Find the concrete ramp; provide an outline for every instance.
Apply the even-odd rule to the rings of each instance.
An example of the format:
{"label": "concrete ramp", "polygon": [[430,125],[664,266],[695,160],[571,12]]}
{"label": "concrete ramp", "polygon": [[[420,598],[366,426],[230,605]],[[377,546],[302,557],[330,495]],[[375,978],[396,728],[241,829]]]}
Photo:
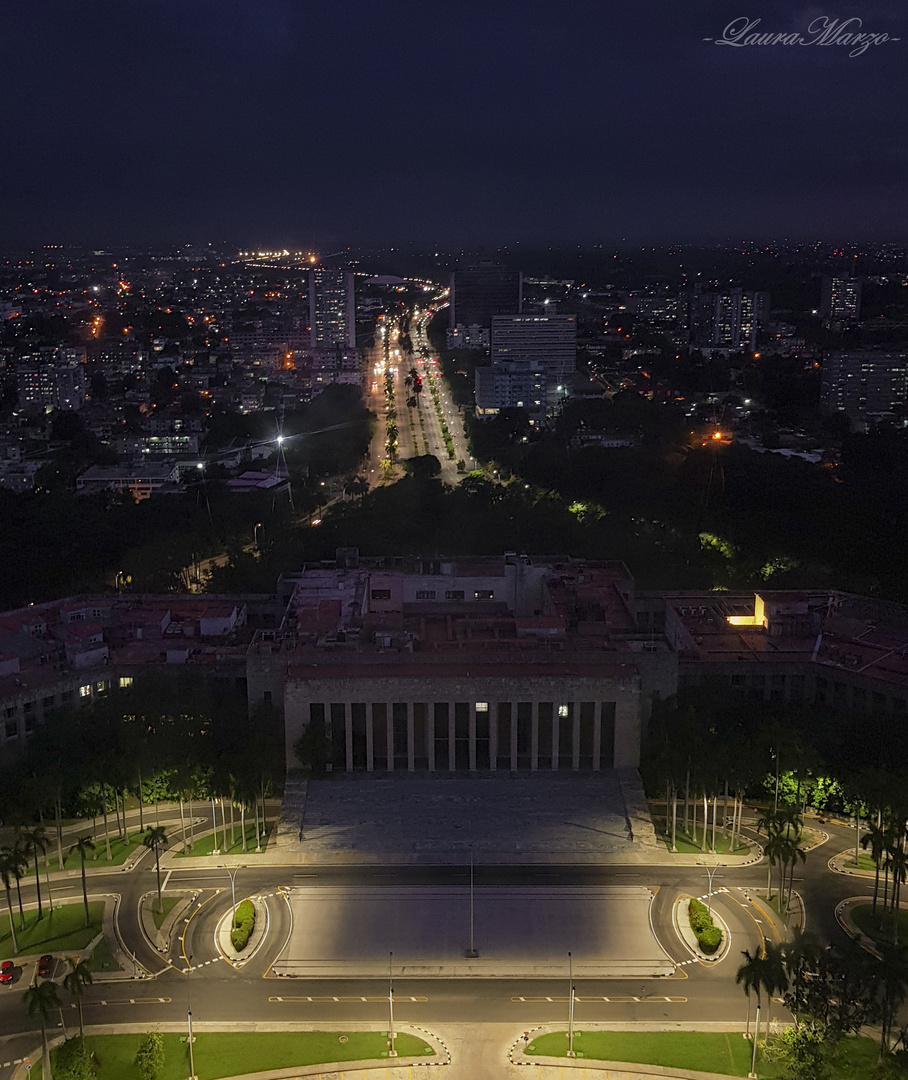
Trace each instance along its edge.
{"label": "concrete ramp", "polygon": [[288,893],[294,925],[285,950],[273,966],[274,975],[293,977],[388,977],[388,954],[392,951],[395,977],[559,977],[565,975],[567,951],[572,952],[574,973],[579,978],[671,975],[676,967],[654,937],[649,916],[653,894],[643,886],[523,887],[476,887],[473,897],[473,943],[478,957],[466,957],[470,944],[470,891],[468,886],[362,887],[310,887],[291,888]]}

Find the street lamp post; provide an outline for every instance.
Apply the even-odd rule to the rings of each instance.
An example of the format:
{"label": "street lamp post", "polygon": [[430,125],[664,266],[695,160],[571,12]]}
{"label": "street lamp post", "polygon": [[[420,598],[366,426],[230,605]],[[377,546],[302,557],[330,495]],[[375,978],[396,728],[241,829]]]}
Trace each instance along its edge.
{"label": "street lamp post", "polygon": [[231,926],[235,926],[236,901],[235,894],[235,879],[239,869],[246,868],[242,864],[232,869],[223,864],[220,868],[226,870],[230,878],[232,894],[232,913]]}
{"label": "street lamp post", "polygon": [[751,1070],[748,1076],[749,1080],[756,1080],[757,1075],[755,1070],[758,1044],[758,1039],[760,1016],[760,1004],[758,1003],[756,1009],[755,1026],[753,1040],[753,1046]]}
{"label": "street lamp post", "polygon": [[[194,1054],[193,1049],[194,1039],[192,1025],[191,990],[189,990],[189,985],[187,982],[188,1000],[188,1010],[187,1014],[188,1030],[187,1044],[189,1049],[190,1067],[189,1080],[198,1080],[194,1067]],[[189,964],[189,971],[190,977],[192,970],[192,955],[188,956]]]}
{"label": "street lamp post", "polygon": [[393,1010],[393,987],[392,964],[393,952],[389,952],[389,1031],[388,1035],[389,1049],[389,1057],[397,1057],[397,1052],[394,1048],[394,1033]]}
{"label": "street lamp post", "polygon": [[574,1009],[575,993],[573,981],[572,966],[572,954],[569,950],[568,954],[569,966],[569,1027],[568,1031],[569,1045],[567,1053],[567,1057],[574,1057],[575,1053],[573,1048],[574,1028]]}
{"label": "street lamp post", "polygon": [[472,846],[470,852],[470,944],[469,949],[466,953],[466,958],[477,958],[479,953],[475,950],[474,935],[474,854]]}
{"label": "street lamp post", "polygon": [[725,875],[717,875],[717,870],[723,868],[726,864],[717,864],[711,867],[701,863],[704,867],[706,873],[708,877],[708,884],[707,905],[708,913],[711,917],[711,898],[713,882],[714,877],[718,876],[720,879]]}

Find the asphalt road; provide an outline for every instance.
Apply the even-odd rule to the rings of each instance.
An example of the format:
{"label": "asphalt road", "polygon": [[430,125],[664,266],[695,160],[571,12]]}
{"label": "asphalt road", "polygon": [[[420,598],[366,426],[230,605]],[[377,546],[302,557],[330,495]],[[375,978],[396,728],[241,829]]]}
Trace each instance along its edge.
{"label": "asphalt road", "polygon": [[[139,899],[156,888],[153,860],[146,854],[134,870],[92,874],[90,894],[119,894],[118,932],[124,946],[154,978],[88,986],[84,999],[85,1024],[136,1023],[151,1025],[183,1022],[191,999],[194,1021],[281,1023],[293,1021],[338,1023],[381,1022],[388,1015],[387,978],[277,978],[270,969],[289,936],[289,909],[280,888],[303,884],[310,888],[464,886],[470,881],[468,866],[249,866],[236,872],[236,898],[257,894],[267,899],[270,932],[261,950],[239,971],[219,956],[214,930],[231,905],[230,881],[225,870],[181,868],[177,859],[167,866],[167,890],[192,889],[199,893],[168,955],[162,957],[145,937],[139,921]],[[732,932],[730,955],[710,968],[693,960],[672,926],[672,906],[679,893],[705,896],[708,881],[702,867],[657,864],[650,866],[476,866],[475,885],[537,887],[630,884],[648,886],[657,893],[652,907],[652,929],[668,955],[679,965],[674,975],[660,978],[575,979],[578,997],[574,1022],[658,1022],[691,1024],[744,1020],[747,1004],[734,979],[742,950],[758,948],[762,935],[778,939],[781,932],[771,910],[762,899],[766,878],[765,864],[719,870],[711,903]],[[513,1023],[516,1028],[566,1020],[569,978],[564,977],[520,978],[394,978],[395,1018],[398,1024]],[[853,845],[853,828],[825,824],[831,839],[810,852],[794,883],[805,900],[808,927],[823,941],[840,940],[843,934],[834,918],[835,905],[844,897],[872,894],[872,881],[835,874],[826,867],[831,856]],[[4,1036],[3,1061],[35,1048],[37,1026],[25,1013],[21,992],[35,976],[35,964],[26,964],[13,987],[0,998],[0,1035]],[[52,878],[55,897],[79,900],[79,878]],[[76,1011],[64,993],[67,1026],[76,1024]],[[23,882],[25,903],[33,900],[33,887]]]}

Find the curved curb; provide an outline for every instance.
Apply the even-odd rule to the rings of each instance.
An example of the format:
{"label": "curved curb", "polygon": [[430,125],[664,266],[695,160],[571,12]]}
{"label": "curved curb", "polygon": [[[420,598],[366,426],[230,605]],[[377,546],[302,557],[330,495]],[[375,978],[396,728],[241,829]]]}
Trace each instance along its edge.
{"label": "curved curb", "polygon": [[[690,902],[694,898],[683,894],[673,903],[673,925],[680,941],[696,960],[706,966],[713,966],[725,959],[731,949],[731,935],[727,923],[716,911],[714,906],[710,905],[710,914],[714,922],[722,932],[722,946],[715,954],[704,953],[697,944],[693,944],[689,941],[679,914],[681,906]],[[726,889],[713,892],[714,896],[720,892],[727,893]],[[696,940],[692,930],[689,930],[690,936]]]}
{"label": "curved curb", "polygon": [[851,857],[854,850],[850,848],[831,856],[827,862],[827,868],[834,873],[870,880],[874,880],[876,875],[876,871],[872,869],[862,869],[859,867],[840,865],[839,861],[844,859],[846,856]]}
{"label": "curved curb", "polygon": [[[532,1033],[546,1034],[563,1030],[560,1025],[546,1024],[527,1029],[526,1033],[530,1038],[519,1037],[508,1052],[508,1062],[517,1070],[520,1066],[555,1068],[581,1068],[585,1070],[595,1070],[597,1075],[601,1073],[609,1080],[652,1080],[657,1077],[674,1078],[678,1080],[741,1080],[725,1074],[704,1072],[645,1063],[619,1062],[584,1057],[581,1050],[580,1058],[550,1057],[528,1053],[528,1048],[532,1040]],[[575,1032],[575,1038],[583,1032]],[[521,1041],[527,1049],[521,1049]]]}
{"label": "curved curb", "polygon": [[[431,1045],[435,1052],[432,1061],[419,1057],[409,1057],[349,1060],[340,1062],[322,1062],[282,1069],[261,1071],[222,1078],[222,1080],[295,1080],[302,1077],[314,1077],[356,1069],[368,1070],[395,1067],[435,1067],[451,1065],[452,1058],[450,1050],[443,1040],[432,1032],[417,1025],[405,1024],[395,1028],[395,1034],[411,1034],[417,1031],[427,1046]],[[25,1064],[40,1061],[43,1054],[42,1046],[39,1042],[36,1048],[23,1057],[13,1060],[14,1071],[12,1080],[26,1080],[31,1075]],[[157,1030],[170,1033],[177,1033],[186,1030],[183,1023],[165,1023],[155,1025]],[[48,1045],[51,1052],[65,1042],[64,1035],[48,1033]],[[349,1026],[342,1028],[332,1025],[326,1027],[314,1026],[305,1030],[336,1031],[342,1034],[353,1029]],[[213,1025],[218,1031],[231,1032],[236,1030],[234,1026],[205,1024],[201,1029],[209,1033]],[[93,1034],[92,1028],[104,1027],[108,1025],[86,1025],[86,1034]],[[144,1031],[145,1025],[132,1025]]]}
{"label": "curved curb", "polygon": [[219,955],[236,970],[240,970],[255,957],[265,943],[270,927],[270,910],[265,900],[257,894],[245,898],[252,903],[256,913],[255,925],[249,946],[240,953],[233,947],[230,936],[231,930],[230,922],[234,911],[232,905],[216,925],[214,936]]}
{"label": "curved curb", "polygon": [[[835,909],[835,917],[841,928],[866,951],[878,959],[883,959],[878,943],[861,931],[851,918],[849,909],[853,907],[872,905],[872,896],[848,897],[839,902]],[[908,902],[900,902],[898,909],[908,911]]]}

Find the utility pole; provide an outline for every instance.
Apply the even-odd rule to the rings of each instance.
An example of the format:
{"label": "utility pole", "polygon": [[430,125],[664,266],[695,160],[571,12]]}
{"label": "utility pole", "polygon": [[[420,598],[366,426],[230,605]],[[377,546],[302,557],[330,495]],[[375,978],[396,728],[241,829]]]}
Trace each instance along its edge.
{"label": "utility pole", "polygon": [[[190,1067],[190,1071],[189,1080],[198,1080],[194,1067],[194,1058],[193,1047],[194,1039],[192,1027],[191,990],[189,990],[189,984],[187,984],[188,996],[188,1011],[187,1015],[188,1025],[188,1033],[187,1044],[189,1049]],[[191,978],[192,966],[192,954],[188,957],[190,968],[189,975]]]}
{"label": "utility pole", "polygon": [[393,1009],[393,985],[392,964],[393,952],[389,952],[389,1031],[388,1035],[389,1049],[389,1057],[397,1057],[397,1052],[394,1048],[394,1032]]}
{"label": "utility pole", "polygon": [[756,1080],[757,1076],[755,1069],[756,1065],[760,1016],[760,1004],[758,1003],[756,1009],[755,1025],[753,1041],[753,1048],[751,1070],[748,1076],[748,1080]]}
{"label": "utility pole", "polygon": [[472,846],[471,845],[470,856],[470,944],[469,949],[466,953],[466,958],[477,958],[479,953],[475,950],[474,937],[474,855]]}
{"label": "utility pole", "polygon": [[575,1053],[573,1048],[574,1026],[574,1007],[575,993],[573,981],[572,966],[572,953],[568,951],[569,969],[569,1027],[568,1031],[569,1045],[567,1053],[567,1057],[574,1057]]}

